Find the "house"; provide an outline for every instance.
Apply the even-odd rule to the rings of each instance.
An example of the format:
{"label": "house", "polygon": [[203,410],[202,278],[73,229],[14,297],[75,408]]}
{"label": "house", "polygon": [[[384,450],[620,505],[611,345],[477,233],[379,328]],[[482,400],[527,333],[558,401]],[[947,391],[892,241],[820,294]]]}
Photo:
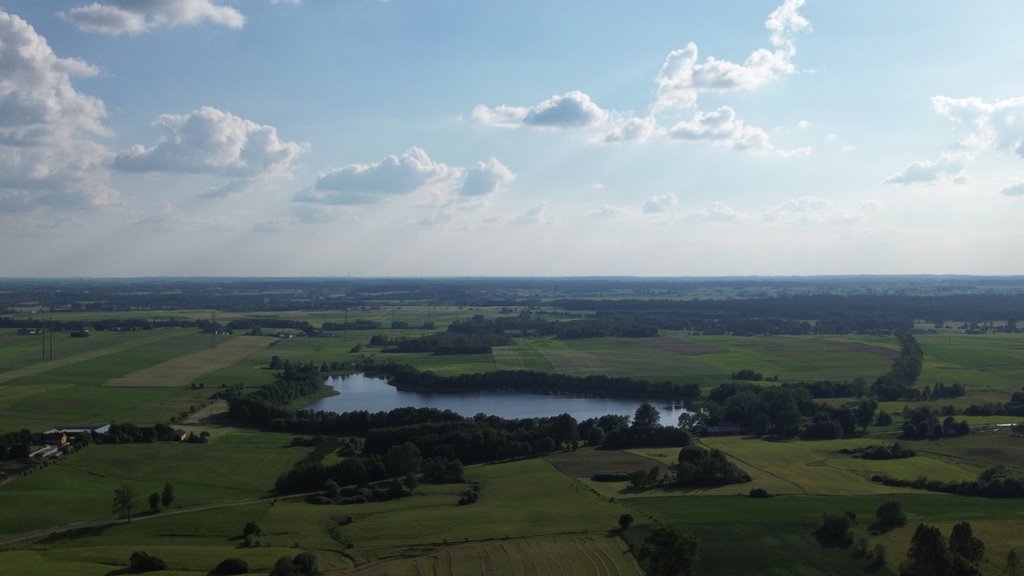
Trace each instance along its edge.
{"label": "house", "polygon": [[43,442],[48,445],[61,447],[66,446],[69,442],[69,436],[64,431],[54,431],[45,433],[43,436]]}

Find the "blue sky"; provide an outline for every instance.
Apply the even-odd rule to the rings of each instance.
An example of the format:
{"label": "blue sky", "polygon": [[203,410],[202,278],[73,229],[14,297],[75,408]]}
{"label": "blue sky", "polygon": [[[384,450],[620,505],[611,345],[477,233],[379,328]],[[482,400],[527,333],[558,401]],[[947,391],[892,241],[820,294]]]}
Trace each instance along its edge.
{"label": "blue sky", "polygon": [[302,275],[335,276],[535,275],[1024,274],[1024,44],[1022,3],[777,1],[519,2],[328,0],[0,0],[0,256],[3,276]]}

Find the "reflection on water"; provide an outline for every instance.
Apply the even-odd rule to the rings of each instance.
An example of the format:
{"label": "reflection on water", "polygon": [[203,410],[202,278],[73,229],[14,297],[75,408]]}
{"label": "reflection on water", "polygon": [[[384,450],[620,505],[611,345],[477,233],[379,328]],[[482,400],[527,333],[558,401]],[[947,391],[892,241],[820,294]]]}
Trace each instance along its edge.
{"label": "reflection on water", "polygon": [[[468,418],[482,412],[509,419],[554,416],[567,412],[579,421],[608,414],[632,415],[642,400],[597,398],[532,394],[512,392],[494,392],[424,393],[400,391],[383,380],[358,374],[341,378],[329,378],[326,383],[338,391],[338,395],[317,400],[306,406],[308,410],[342,412],[360,410],[374,412],[409,406],[449,409]],[[676,425],[679,416],[687,411],[682,404],[668,405],[664,402],[651,401],[660,411],[662,425]]]}

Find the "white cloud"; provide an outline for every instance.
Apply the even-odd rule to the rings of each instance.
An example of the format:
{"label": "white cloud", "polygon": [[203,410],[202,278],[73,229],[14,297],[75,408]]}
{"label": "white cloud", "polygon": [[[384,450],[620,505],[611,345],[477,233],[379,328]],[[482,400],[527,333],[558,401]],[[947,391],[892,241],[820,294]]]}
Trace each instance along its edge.
{"label": "white cloud", "polygon": [[0,10],[0,209],[7,211],[27,211],[43,206],[70,208],[103,206],[115,202],[118,194],[108,186],[109,173],[105,166],[111,151],[94,139],[111,134],[104,124],[106,109],[101,100],[78,92],[72,84],[72,76],[94,76],[98,69],[80,60],[57,57],[43,37],[21,18]]}
{"label": "white cloud", "polygon": [[969,150],[979,151],[992,148],[1003,151],[1011,151],[1024,159],[1024,97],[1001,100],[989,103],[979,98],[952,98],[944,96],[932,97],[933,108],[940,114],[950,119],[957,125],[968,128],[968,134],[959,144]]}
{"label": "white cloud", "polygon": [[461,195],[475,197],[491,195],[499,191],[501,186],[514,180],[516,176],[512,171],[495,158],[491,157],[486,162],[478,162],[472,167],[467,170],[465,179],[459,190]]}
{"label": "white cloud", "polygon": [[351,164],[322,175],[312,188],[301,191],[295,196],[294,201],[328,204],[355,204],[375,202],[385,197],[407,195],[436,184],[449,190],[454,179],[462,170],[432,160],[425,151],[417,147],[411,147],[400,155],[389,155],[381,162],[366,164]]}
{"label": "white cloud", "polygon": [[678,198],[672,193],[664,193],[666,194],[655,195],[643,203],[643,211],[646,213],[662,213],[678,203]]}
{"label": "white cloud", "polygon": [[746,221],[752,219],[749,214],[735,209],[723,202],[714,202],[706,208],[698,210],[686,211],[681,214],[681,219],[685,221],[717,222],[727,222]]}
{"label": "white cloud", "polygon": [[201,24],[207,22],[235,29],[242,28],[245,23],[245,17],[235,8],[218,4],[211,0],[110,0],[104,3],[96,2],[83,6],[76,7],[60,15],[74,24],[80,31],[112,35],[129,34],[137,34],[159,28]]}
{"label": "white cloud", "polygon": [[622,208],[618,207],[605,205],[599,208],[588,211],[587,216],[598,218],[613,218],[622,216],[626,214],[626,210]]}
{"label": "white cloud", "polygon": [[807,148],[795,149],[778,149],[770,141],[769,135],[761,128],[749,125],[739,118],[731,107],[724,106],[712,112],[697,111],[690,120],[677,123],[667,132],[672,139],[691,141],[707,141],[715,144],[729,147],[736,150],[762,154],[772,154],[780,156],[789,156],[806,155],[811,151]]}
{"label": "white cloud", "polygon": [[811,24],[798,13],[804,0],[786,0],[783,5],[772,12],[765,24],[771,32],[770,41],[774,49],[758,49],[753,51],[742,64],[735,63],[710,57],[702,64],[698,62],[699,56],[697,44],[691,42],[684,48],[673,51],[668,55],[656,79],[658,85],[657,100],[652,106],[653,111],[675,108],[691,108],[696,106],[699,94],[703,92],[722,93],[753,89],[765,83],[793,73],[795,69],[792,59],[796,52],[792,39],[793,32],[809,29]]}
{"label": "white cloud", "polygon": [[1024,182],[1021,182],[1002,189],[1000,193],[1003,195],[1016,197],[1020,196],[1024,196]]}
{"label": "white cloud", "polygon": [[[280,140],[275,127],[258,124],[212,107],[204,107],[184,115],[162,115],[152,124],[164,134],[155,145],[148,147],[136,145],[116,155],[113,166],[117,169],[129,172],[152,172],[206,174],[234,178],[251,179],[286,175],[290,173],[292,162],[307,149],[307,145]],[[231,182],[225,187],[209,192],[207,196],[222,196],[238,191],[240,184]]]}
{"label": "white cloud", "polygon": [[886,178],[883,183],[892,184],[907,184],[926,183],[935,181],[944,175],[958,176],[965,166],[965,157],[961,155],[944,154],[936,161],[916,161],[912,162],[902,170]]}
{"label": "white cloud", "polygon": [[801,129],[806,129],[810,126],[810,122],[806,120],[801,120],[797,123],[797,127]]}
{"label": "white cloud", "polygon": [[633,141],[638,142],[644,142],[659,132],[656,119],[652,116],[639,117],[614,113],[610,115],[604,132],[591,139],[591,143],[602,144],[614,144]]}
{"label": "white cloud", "polygon": [[939,95],[932,98],[931,102],[935,111],[953,122],[954,126],[966,132],[958,142],[936,160],[915,161],[902,170],[886,179],[885,183],[909,184],[931,182],[948,175],[954,183],[966,183],[971,180],[962,172],[970,162],[983,153],[993,150],[1012,153],[1024,159],[1024,97],[987,102],[980,98],[953,98]]}
{"label": "white cloud", "polygon": [[471,117],[477,122],[490,125],[512,127],[523,125],[540,128],[575,129],[590,127],[604,123],[609,114],[590,99],[588,95],[579,91],[571,91],[561,95],[556,95],[532,107],[515,107],[502,105],[495,108],[479,105],[474,108]]}

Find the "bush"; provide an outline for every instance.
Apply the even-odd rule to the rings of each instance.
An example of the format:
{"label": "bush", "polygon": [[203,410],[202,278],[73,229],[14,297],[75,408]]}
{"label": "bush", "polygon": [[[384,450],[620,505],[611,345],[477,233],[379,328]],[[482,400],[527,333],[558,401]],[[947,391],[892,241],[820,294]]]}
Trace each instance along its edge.
{"label": "bush", "polygon": [[749,493],[749,497],[754,498],[767,498],[772,497],[767,490],[762,488],[752,488]]}
{"label": "bush", "polygon": [[165,562],[161,559],[141,551],[136,551],[131,554],[129,561],[131,570],[138,572],[154,571],[165,570],[167,567]]}
{"label": "bush", "polygon": [[214,570],[215,574],[233,575],[240,574],[245,574],[249,572],[249,565],[245,560],[237,558],[228,558],[221,562]]}

